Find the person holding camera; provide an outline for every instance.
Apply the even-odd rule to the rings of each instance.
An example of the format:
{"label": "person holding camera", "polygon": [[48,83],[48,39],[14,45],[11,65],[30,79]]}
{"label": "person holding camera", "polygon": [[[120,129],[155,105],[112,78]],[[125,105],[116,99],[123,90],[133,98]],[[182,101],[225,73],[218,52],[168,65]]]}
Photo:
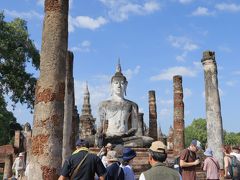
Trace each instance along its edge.
{"label": "person holding camera", "polygon": [[200,142],[196,140],[192,140],[192,141],[189,147],[183,150],[180,155],[180,166],[182,169],[182,179],[185,180],[196,180],[196,169],[195,169],[198,164],[200,164],[200,162],[199,157],[198,159],[196,153],[201,147]]}

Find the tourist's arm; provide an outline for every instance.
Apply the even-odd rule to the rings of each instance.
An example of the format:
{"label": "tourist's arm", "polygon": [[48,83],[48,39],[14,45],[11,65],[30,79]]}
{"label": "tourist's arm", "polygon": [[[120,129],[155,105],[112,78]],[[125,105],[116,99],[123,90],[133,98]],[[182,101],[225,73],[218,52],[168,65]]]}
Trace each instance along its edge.
{"label": "tourist's arm", "polygon": [[180,160],[180,166],[183,167],[189,167],[197,165],[200,163],[200,160],[198,159],[193,162],[185,162],[184,160]]}
{"label": "tourist's arm", "polygon": [[229,164],[228,158],[226,155],[224,158],[224,167],[225,171],[224,172],[224,176],[225,176],[229,175],[227,174],[228,172],[228,168]]}

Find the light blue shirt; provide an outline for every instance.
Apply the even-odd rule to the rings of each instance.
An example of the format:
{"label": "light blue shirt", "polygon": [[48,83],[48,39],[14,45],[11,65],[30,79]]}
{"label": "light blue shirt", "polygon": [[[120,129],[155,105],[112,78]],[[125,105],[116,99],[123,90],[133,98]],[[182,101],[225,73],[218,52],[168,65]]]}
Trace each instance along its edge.
{"label": "light blue shirt", "polygon": [[120,167],[122,167],[124,172],[124,180],[135,180],[135,176],[131,166],[129,165],[123,166],[121,163]]}

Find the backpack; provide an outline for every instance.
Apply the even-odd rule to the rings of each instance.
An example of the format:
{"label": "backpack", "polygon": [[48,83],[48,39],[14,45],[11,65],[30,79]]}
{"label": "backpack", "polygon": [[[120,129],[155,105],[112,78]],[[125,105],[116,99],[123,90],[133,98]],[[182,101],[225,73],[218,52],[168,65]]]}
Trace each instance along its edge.
{"label": "backpack", "polygon": [[232,156],[231,159],[231,163],[229,167],[229,171],[231,178],[235,180],[235,179],[238,180],[240,179],[240,161],[235,157],[237,156]]}

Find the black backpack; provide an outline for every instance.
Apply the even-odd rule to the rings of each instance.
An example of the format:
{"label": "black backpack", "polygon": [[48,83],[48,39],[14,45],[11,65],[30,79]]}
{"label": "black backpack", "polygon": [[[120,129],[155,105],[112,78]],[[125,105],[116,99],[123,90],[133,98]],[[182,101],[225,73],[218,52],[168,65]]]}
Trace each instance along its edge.
{"label": "black backpack", "polygon": [[240,161],[235,157],[237,156],[232,156],[231,159],[231,163],[229,167],[229,171],[230,175],[233,180],[240,180]]}

